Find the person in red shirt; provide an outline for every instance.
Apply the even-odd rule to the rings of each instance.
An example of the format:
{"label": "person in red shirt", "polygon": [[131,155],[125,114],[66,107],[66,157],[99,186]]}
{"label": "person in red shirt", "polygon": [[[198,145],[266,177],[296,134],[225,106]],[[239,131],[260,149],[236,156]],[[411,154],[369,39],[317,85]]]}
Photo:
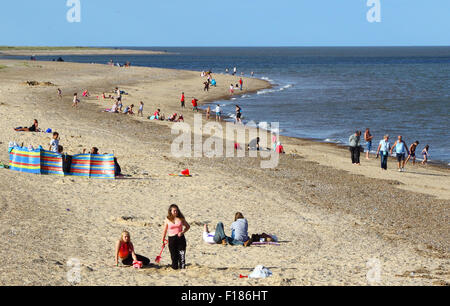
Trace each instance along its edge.
{"label": "person in red shirt", "polygon": [[240,87],[241,92],[243,89],[243,81],[241,77],[239,81]]}
{"label": "person in red shirt", "polygon": [[131,241],[129,232],[123,230],[120,240],[118,240],[116,244],[115,259],[115,265],[119,267],[119,258],[123,265],[129,266],[133,265],[133,262],[138,261],[142,262],[144,266],[149,265],[150,261],[149,259],[143,256],[136,254],[134,250],[134,247]]}
{"label": "person in red shirt", "polygon": [[185,108],[185,97],[184,92],[182,92],[181,101],[181,107],[184,108]]}
{"label": "person in red shirt", "polygon": [[197,105],[198,100],[195,98],[194,97],[192,101],[193,111],[197,110],[196,111],[198,112],[199,111],[198,108],[198,103]]}

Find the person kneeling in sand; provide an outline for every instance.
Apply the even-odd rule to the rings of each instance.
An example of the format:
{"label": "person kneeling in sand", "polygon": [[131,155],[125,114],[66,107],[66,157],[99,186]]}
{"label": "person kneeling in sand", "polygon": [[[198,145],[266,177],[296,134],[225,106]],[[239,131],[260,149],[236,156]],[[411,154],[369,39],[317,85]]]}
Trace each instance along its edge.
{"label": "person kneeling in sand", "polygon": [[213,239],[215,243],[219,244],[228,245],[226,244],[235,245],[242,245],[246,247],[251,245],[251,241],[248,236],[248,222],[240,212],[235,213],[235,222],[232,223],[231,228],[231,233],[232,231],[231,237],[226,236],[224,231],[224,227],[222,222],[217,223],[215,234]]}
{"label": "person kneeling in sand", "polygon": [[119,258],[123,265],[127,266],[131,266],[138,261],[142,262],[143,266],[146,266],[150,264],[150,260],[143,256],[135,254],[133,243],[131,241],[130,235],[128,231],[123,231],[120,240],[118,240],[116,244],[115,257],[115,265],[119,267]]}

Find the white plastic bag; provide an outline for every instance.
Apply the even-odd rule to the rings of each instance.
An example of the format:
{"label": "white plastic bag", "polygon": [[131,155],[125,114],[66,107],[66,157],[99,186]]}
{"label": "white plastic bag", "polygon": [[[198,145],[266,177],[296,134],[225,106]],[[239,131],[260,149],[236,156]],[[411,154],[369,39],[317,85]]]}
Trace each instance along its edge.
{"label": "white plastic bag", "polygon": [[268,269],[266,268],[262,265],[258,265],[254,270],[249,276],[249,278],[264,278],[268,277],[272,275],[272,272]]}

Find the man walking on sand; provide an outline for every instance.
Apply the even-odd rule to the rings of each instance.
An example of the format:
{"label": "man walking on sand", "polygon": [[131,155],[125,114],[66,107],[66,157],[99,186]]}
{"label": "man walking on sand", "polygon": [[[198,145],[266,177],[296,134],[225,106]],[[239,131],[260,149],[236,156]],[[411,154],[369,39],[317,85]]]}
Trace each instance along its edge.
{"label": "man walking on sand", "polygon": [[243,89],[243,81],[241,77],[239,81],[240,87],[241,92]]}
{"label": "man walking on sand", "polygon": [[403,172],[405,171],[404,166],[405,168],[406,157],[407,153],[409,156],[409,152],[406,143],[402,140],[402,136],[400,135],[399,135],[397,140],[393,145],[390,151],[391,155],[392,155],[393,150],[395,149],[397,159],[398,163],[398,170],[399,172]]}
{"label": "man walking on sand", "polygon": [[372,145],[372,141],[373,137],[370,132],[370,129],[368,128],[367,127],[365,133],[364,137],[366,142],[366,159],[369,160],[369,155]]}
{"label": "man walking on sand", "polygon": [[354,134],[349,137],[349,148],[350,148],[352,164],[356,165],[360,165],[360,144],[361,132],[357,130]]}

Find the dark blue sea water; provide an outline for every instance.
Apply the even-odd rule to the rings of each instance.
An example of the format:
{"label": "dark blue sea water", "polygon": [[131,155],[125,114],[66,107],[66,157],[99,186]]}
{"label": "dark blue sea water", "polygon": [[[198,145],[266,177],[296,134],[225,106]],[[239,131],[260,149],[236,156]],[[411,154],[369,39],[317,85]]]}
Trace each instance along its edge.
{"label": "dark blue sea water", "polygon": [[[195,70],[211,70],[216,73],[225,73],[225,68],[237,67],[239,76],[242,71],[248,77],[253,70],[255,77],[266,79],[274,85],[273,89],[265,90],[233,100],[219,102],[229,114],[234,114],[234,103],[242,106],[244,119],[259,122],[280,122],[281,134],[345,144],[349,136],[357,129],[362,130],[369,126],[377,144],[384,134],[391,134],[391,140],[402,134],[408,144],[420,140],[419,150],[429,143],[431,159],[450,164],[450,47],[410,47],[280,48],[147,48],[153,50],[164,50],[172,53],[167,55],[111,56],[64,56],[65,61],[104,63],[112,59],[116,62],[130,61],[133,65]],[[53,57],[38,57],[38,60],[53,60]]]}

